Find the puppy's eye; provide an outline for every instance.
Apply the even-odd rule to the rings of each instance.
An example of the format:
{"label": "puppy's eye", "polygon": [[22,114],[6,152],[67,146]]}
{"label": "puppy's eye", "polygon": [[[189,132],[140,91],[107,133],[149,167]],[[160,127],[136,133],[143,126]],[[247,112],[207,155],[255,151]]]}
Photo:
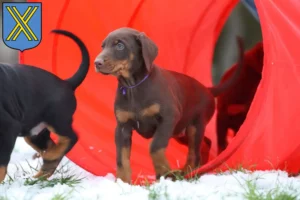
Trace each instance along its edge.
{"label": "puppy's eye", "polygon": [[123,50],[125,47],[123,43],[119,42],[118,44],[117,42],[116,49],[119,50]]}

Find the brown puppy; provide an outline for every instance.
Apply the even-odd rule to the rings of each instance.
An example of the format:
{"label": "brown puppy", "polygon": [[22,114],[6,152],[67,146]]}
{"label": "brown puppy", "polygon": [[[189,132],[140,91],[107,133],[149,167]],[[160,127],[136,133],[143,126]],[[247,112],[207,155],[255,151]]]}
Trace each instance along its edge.
{"label": "brown puppy", "polygon": [[[158,53],[158,49],[154,42],[142,32],[129,28],[120,28],[110,33],[102,43],[102,52],[95,58],[95,70],[106,75],[110,74],[116,76],[118,80],[118,87],[114,106],[117,125],[115,132],[115,139],[117,155],[117,177],[122,179],[125,182],[131,182],[130,154],[131,150],[132,130],[136,130],[139,134],[145,138],[152,138],[150,152],[157,178],[164,175],[170,171],[170,167],[165,155],[165,151],[168,145],[169,140],[173,137],[182,143],[188,144],[188,150],[187,161],[182,171],[186,172],[199,166],[200,162],[200,146],[204,133],[207,124],[213,115],[215,108],[214,96],[218,95],[229,88],[237,79],[240,69],[224,84],[217,87],[207,88],[196,80],[186,75],[164,69],[152,64]],[[240,57],[240,62],[242,62],[244,52],[241,39],[239,39]],[[185,136],[179,135],[185,131]]]}
{"label": "brown puppy", "polygon": [[[245,54],[242,73],[237,83],[229,90],[220,95],[217,99],[217,126],[218,148],[218,152],[221,153],[227,146],[227,139],[226,141],[227,132],[229,128],[233,130],[236,135],[240,127],[244,121],[246,117],[254,96],[256,92],[257,87],[261,79],[261,74],[263,66],[263,61],[264,55],[262,42],[259,42],[250,50]],[[220,83],[225,82],[225,81],[232,76],[237,67],[237,63],[229,69],[223,76]]]}

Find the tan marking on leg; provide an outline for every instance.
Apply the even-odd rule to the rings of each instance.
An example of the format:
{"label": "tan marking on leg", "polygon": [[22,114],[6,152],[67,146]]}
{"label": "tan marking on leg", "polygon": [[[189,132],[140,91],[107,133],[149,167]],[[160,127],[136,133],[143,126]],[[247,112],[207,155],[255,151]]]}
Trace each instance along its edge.
{"label": "tan marking on leg", "polygon": [[190,172],[197,167],[196,164],[196,158],[195,145],[195,141],[196,131],[197,131],[195,126],[188,126],[186,130],[186,134],[188,139],[188,153],[186,162],[184,167],[183,170],[184,173],[188,173]]}
{"label": "tan marking on leg", "polygon": [[156,174],[162,176],[167,175],[168,172],[170,172],[170,166],[167,159],[166,160],[165,152],[165,148],[161,149],[160,149],[153,153],[151,153],[152,160]]}
{"label": "tan marking on leg", "polygon": [[0,166],[0,183],[2,183],[2,182],[5,178],[7,171],[7,167],[1,166]]}
{"label": "tan marking on leg", "polygon": [[[57,135],[58,137],[58,142],[57,144],[52,146],[49,148],[44,152],[42,152],[42,158],[46,160],[55,160],[60,158],[64,156],[65,154],[65,152],[69,146],[70,142],[70,140],[68,137]],[[55,129],[53,129],[53,127],[48,126],[48,130],[55,133]]]}
{"label": "tan marking on leg", "polygon": [[153,116],[159,113],[160,111],[160,105],[156,103],[154,104],[153,104],[150,106],[142,110],[141,113],[142,116]]}
{"label": "tan marking on leg", "polygon": [[47,173],[44,172],[40,169],[37,174],[32,177],[35,178],[41,178],[42,177],[46,178],[46,179],[50,177]]}
{"label": "tan marking on leg", "polygon": [[134,113],[126,111],[119,109],[117,109],[115,114],[118,121],[122,123],[125,123],[129,120],[134,118]]}
{"label": "tan marking on leg", "polygon": [[117,174],[116,172],[117,178],[120,178],[123,182],[130,183],[131,181],[131,176],[130,159],[130,148],[126,147],[123,147],[121,151],[121,157],[122,167],[117,167]]}
{"label": "tan marking on leg", "polygon": [[34,178],[38,178],[43,177],[47,179],[53,175],[55,171],[61,160],[61,159],[59,160],[55,160],[51,162],[48,161],[47,163],[43,163],[43,164],[41,168],[35,176],[32,177]]}

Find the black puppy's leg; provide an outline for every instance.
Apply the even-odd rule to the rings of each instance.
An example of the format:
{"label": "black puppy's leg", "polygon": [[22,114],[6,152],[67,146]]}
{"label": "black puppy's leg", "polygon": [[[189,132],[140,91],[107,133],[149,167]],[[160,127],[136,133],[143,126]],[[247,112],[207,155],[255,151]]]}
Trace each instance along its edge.
{"label": "black puppy's leg", "polygon": [[76,134],[71,125],[67,123],[61,123],[66,126],[52,126],[48,128],[51,129],[53,133],[57,134],[58,138],[58,143],[51,146],[47,149],[48,150],[42,151],[41,156],[43,159],[43,165],[41,169],[34,177],[37,178],[43,176],[47,178],[49,178],[55,171],[57,167],[62,159],[64,155],[68,153],[76,143],[78,139]]}
{"label": "black puppy's leg", "polygon": [[58,136],[58,140],[57,144],[52,145],[49,147],[44,151],[42,151],[41,156],[43,159],[43,165],[41,169],[35,176],[37,178],[41,176],[48,178],[54,173],[58,165],[62,159],[64,155],[68,153],[76,143],[78,139],[77,135],[73,129],[72,126],[72,119],[68,120],[60,118],[57,115],[52,122],[47,122],[47,127],[50,131]]}
{"label": "black puppy's leg", "polygon": [[219,113],[218,111],[216,120],[217,130],[217,138],[218,150],[218,154],[219,154],[226,149],[227,145],[227,133],[229,124],[229,120],[227,115],[220,112]]}
{"label": "black puppy's leg", "polygon": [[8,132],[5,133],[1,132],[0,135],[0,183],[3,181],[6,175],[7,170],[7,166],[10,160],[10,157],[14,147],[16,139],[16,133],[13,134]]}
{"label": "black puppy's leg", "polygon": [[131,181],[131,174],[130,161],[130,157],[132,138],[132,129],[130,125],[126,124],[118,124],[115,130],[115,140],[117,156],[116,160],[117,162],[117,171],[116,175],[118,179],[119,177],[123,182],[130,183]]}
{"label": "black puppy's leg", "polygon": [[[50,131],[47,129],[43,129],[38,135],[30,136],[25,137],[25,141],[35,150],[38,152],[34,155],[34,158],[39,157],[43,153],[41,152],[46,151],[54,146],[56,146],[55,145],[54,141],[50,138]],[[43,165],[42,165],[40,170],[39,171],[34,177],[34,178],[38,178],[43,176],[45,177],[49,177],[53,174],[61,160],[62,159],[58,159],[53,161],[44,160],[43,158]]]}
{"label": "black puppy's leg", "polygon": [[7,166],[10,160],[11,154],[13,150],[17,137],[21,130],[21,128],[20,124],[16,121],[4,110],[0,109],[0,116],[1,114],[0,121],[0,125],[1,129],[0,134],[0,183],[3,181],[6,175],[7,171]]}
{"label": "black puppy's leg", "polygon": [[55,144],[51,138],[50,137],[50,131],[47,129],[43,129],[39,134],[31,136],[28,136],[24,137],[24,139],[27,143],[29,145],[37,152],[33,157],[34,158],[40,157],[40,155],[42,152],[55,145]]}
{"label": "black puppy's leg", "polygon": [[173,134],[174,128],[176,124],[173,120],[164,119],[164,121],[157,128],[150,146],[150,152],[152,160],[156,174],[156,179],[158,179],[162,176],[163,176],[167,175],[170,171],[171,169],[168,161],[165,154],[166,147],[168,146],[168,143]]}
{"label": "black puppy's leg", "polygon": [[[56,144],[52,146],[45,151],[42,152],[41,156],[45,164],[54,163],[54,162],[59,163],[62,158],[71,150],[76,143],[77,143],[78,139],[77,135],[72,126],[73,120],[73,115],[76,109],[76,99],[73,93],[68,90],[64,90],[63,92],[58,93],[56,97],[49,107],[48,107],[43,116],[43,121],[46,125],[48,130],[58,136],[58,140]],[[51,169],[49,173],[49,174],[53,173],[54,169]]]}
{"label": "black puppy's leg", "polygon": [[192,171],[194,169],[200,166],[201,157],[200,154],[200,148],[201,142],[203,138],[205,127],[205,123],[200,120],[197,120],[197,123],[189,125],[186,129],[186,133],[188,140],[188,153],[186,162],[184,167],[183,170],[184,173],[188,173]]}
{"label": "black puppy's leg", "polygon": [[58,136],[58,140],[57,144],[49,148],[45,151],[43,151],[41,157],[45,160],[51,161],[55,160],[60,159],[72,149],[72,148],[76,143],[78,139],[77,135],[73,129],[71,123],[67,122],[69,123],[60,122],[59,124],[52,124],[48,126],[48,129],[52,132]]}

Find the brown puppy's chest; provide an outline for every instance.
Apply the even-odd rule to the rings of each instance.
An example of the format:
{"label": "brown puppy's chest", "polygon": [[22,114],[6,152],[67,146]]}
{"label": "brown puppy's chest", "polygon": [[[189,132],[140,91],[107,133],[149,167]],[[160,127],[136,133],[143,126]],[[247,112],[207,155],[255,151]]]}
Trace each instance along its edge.
{"label": "brown puppy's chest", "polygon": [[128,124],[142,136],[142,137],[147,138],[151,138],[153,135],[155,131],[157,126],[158,126],[162,119],[160,113],[160,106],[158,103],[154,103],[147,106],[142,106],[139,108],[134,110],[132,109],[127,109],[117,108],[115,112],[116,118],[119,123],[124,124]]}

